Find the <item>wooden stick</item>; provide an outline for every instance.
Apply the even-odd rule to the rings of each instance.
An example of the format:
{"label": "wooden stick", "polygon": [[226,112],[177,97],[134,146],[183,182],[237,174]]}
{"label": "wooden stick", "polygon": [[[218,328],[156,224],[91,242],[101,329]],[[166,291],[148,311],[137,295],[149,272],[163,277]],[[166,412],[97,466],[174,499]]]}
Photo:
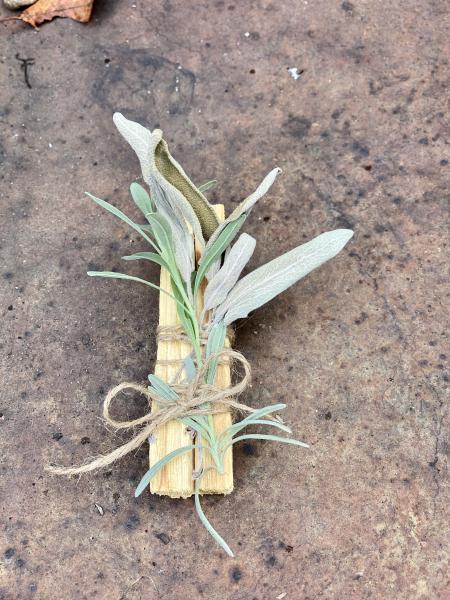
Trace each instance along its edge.
{"label": "wooden stick", "polygon": [[[189,452],[170,461],[152,480],[150,486],[151,492],[160,495],[185,498],[191,496],[194,491],[194,483],[192,477],[194,466],[199,467],[199,455]],[[155,436],[155,441],[150,444],[149,454],[150,464],[154,464],[174,449],[190,444],[192,441],[183,424],[178,421],[173,421],[157,429]],[[158,343],[157,354],[157,361],[154,373],[169,383],[179,370],[180,364],[165,364],[161,361],[181,360],[189,354],[192,349],[189,343],[182,341],[170,341],[162,340]],[[216,493],[229,494],[233,488],[232,447],[224,455],[224,474],[220,475],[215,471],[208,471],[201,480],[201,493]],[[172,326],[179,325],[175,302],[165,294],[160,294],[159,304],[160,312],[159,322],[160,326]],[[214,428],[217,434],[232,424],[232,418],[229,412],[213,415]],[[230,384],[230,367],[226,364],[218,364],[216,384],[227,388]],[[160,287],[171,292],[170,277],[166,269],[161,269]],[[224,209],[222,205],[217,205],[215,209],[220,220],[224,219]],[[204,468],[211,466],[209,453],[204,452]]]}

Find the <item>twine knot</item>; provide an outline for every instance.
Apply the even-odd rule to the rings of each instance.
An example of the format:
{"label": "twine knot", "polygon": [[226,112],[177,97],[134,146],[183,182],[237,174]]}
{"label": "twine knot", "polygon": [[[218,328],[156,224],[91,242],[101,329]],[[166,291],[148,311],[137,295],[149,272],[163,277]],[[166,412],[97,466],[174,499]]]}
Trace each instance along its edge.
{"label": "twine knot", "polygon": [[[209,356],[197,371],[193,381],[171,385],[171,389],[175,392],[176,398],[169,400],[156,392],[153,387],[148,388],[132,382],[124,382],[111,389],[106,396],[103,403],[103,416],[107,424],[115,430],[129,430],[138,427],[142,427],[129,441],[106,455],[102,455],[83,465],[76,467],[66,467],[50,466],[45,469],[52,473],[62,475],[72,475],[84,473],[107,466],[138,448],[143,443],[154,433],[157,428],[172,420],[197,415],[209,415],[224,412],[228,409],[234,409],[249,413],[255,412],[252,408],[234,399],[249,386],[251,379],[251,373],[250,364],[240,352],[228,348],[224,348],[218,352]],[[123,390],[131,389],[145,396],[148,400],[150,409],[148,413],[134,420],[124,421],[113,419],[110,410],[113,401]],[[212,364],[217,363],[221,359],[235,361],[241,365],[244,371],[242,378],[234,385],[224,389],[213,385],[204,383],[205,375]],[[157,408],[152,404],[157,403]]]}

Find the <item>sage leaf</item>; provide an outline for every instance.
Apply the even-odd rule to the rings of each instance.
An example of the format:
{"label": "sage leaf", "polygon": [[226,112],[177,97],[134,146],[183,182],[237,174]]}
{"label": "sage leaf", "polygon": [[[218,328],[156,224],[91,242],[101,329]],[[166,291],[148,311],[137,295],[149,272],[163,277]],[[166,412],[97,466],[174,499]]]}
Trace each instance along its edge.
{"label": "sage leaf", "polygon": [[167,144],[162,138],[155,150],[155,165],[161,174],[189,203],[196,215],[201,226],[204,237],[207,239],[214,233],[219,224],[218,219],[214,210],[205,197],[195,186],[189,179],[184,171],[177,161],[170,155]]}
{"label": "sage leaf", "polygon": [[352,230],[340,229],[321,234],[309,242],[290,251],[262,266],[247,275],[236,284],[226,299],[218,308],[214,317],[215,322],[222,320],[228,325],[237,319],[246,317],[249,312],[261,306],[292,285],[311,271],[338,254],[353,235]]}
{"label": "sage leaf", "polygon": [[130,192],[133,199],[135,203],[144,215],[145,216],[149,213],[155,212],[155,208],[152,203],[150,197],[148,193],[141,185],[134,181],[130,186]]}
{"label": "sage leaf", "polygon": [[101,207],[107,210],[112,214],[116,216],[126,223],[141,235],[150,245],[156,249],[155,245],[152,240],[148,237],[141,227],[141,226],[135,223],[121,211],[117,208],[111,204],[101,199],[94,196],[88,192],[86,192],[87,197],[88,196]]}
{"label": "sage leaf", "polygon": [[209,239],[205,249],[207,249],[213,244],[222,231],[229,223],[234,221],[244,214],[248,216],[251,210],[257,201],[266,194],[276,179],[277,175],[281,173],[281,169],[277,167],[270,172],[264,179],[254,192],[243,201],[219,226],[214,233]]}
{"label": "sage leaf", "polygon": [[165,465],[173,459],[194,449],[200,447],[196,445],[188,445],[176,449],[166,455],[156,463],[145,473],[135,491],[135,497],[137,498],[142,493],[153,478]]}
{"label": "sage leaf", "polygon": [[236,283],[242,271],[250,259],[255,249],[256,241],[253,237],[243,232],[231,248],[229,253],[225,256],[224,264],[213,278],[209,281],[204,294],[204,310],[211,310],[223,302],[231,289]]}
{"label": "sage leaf", "polygon": [[174,402],[179,399],[179,395],[165,382],[161,378],[154,374],[149,374],[148,379],[152,387],[156,393],[166,400],[170,402]]}
{"label": "sage leaf", "polygon": [[200,503],[199,486],[199,481],[197,478],[195,485],[195,507],[198,515],[202,523],[213,538],[224,550],[230,557],[235,557],[232,551],[226,542],[214,528],[209,521],[204,513]]}
{"label": "sage leaf", "polygon": [[241,215],[238,219],[228,224],[222,231],[215,241],[200,259],[198,271],[195,279],[194,290],[194,298],[196,298],[200,285],[206,273],[213,262],[220,257],[222,253],[229,245],[236,235],[245,219],[245,215]]}
{"label": "sage leaf", "polygon": [[[226,326],[222,323],[217,323],[211,329],[207,341],[205,353],[207,358],[222,350],[225,341],[226,333]],[[215,380],[216,371],[218,360],[217,358],[209,363],[205,379],[206,383],[213,384]]]}
{"label": "sage leaf", "polygon": [[195,378],[196,372],[196,368],[193,359],[191,355],[189,355],[184,358],[184,367],[186,375],[186,377],[189,382],[193,380]]}
{"label": "sage leaf", "polygon": [[191,226],[196,236],[203,245],[204,238],[209,238],[218,226],[218,220],[212,207],[204,196],[189,179],[184,171],[170,154],[166,143],[162,138],[162,131],[156,128],[152,133],[144,127],[127,119],[121,113],[115,113],[113,117],[114,122],[119,131],[134,150],[139,158],[144,179],[149,185],[153,199],[158,207],[158,202],[155,196],[155,187],[158,185],[174,210],[176,206],[183,212],[184,217]]}
{"label": "sage leaf", "polygon": [[198,190],[203,193],[214,187],[217,183],[217,180],[210,180],[199,186],[198,185]]}
{"label": "sage leaf", "polygon": [[127,119],[120,113],[116,112],[113,116],[114,123],[121,134],[135,152],[139,160],[145,182],[150,178],[152,169],[152,151],[153,142],[151,132],[143,126],[137,123]]}
{"label": "sage leaf", "polygon": [[122,256],[121,258],[126,261],[139,260],[143,259],[144,260],[148,260],[155,263],[168,270],[170,269],[167,263],[159,254],[150,252],[140,252],[130,255]]}

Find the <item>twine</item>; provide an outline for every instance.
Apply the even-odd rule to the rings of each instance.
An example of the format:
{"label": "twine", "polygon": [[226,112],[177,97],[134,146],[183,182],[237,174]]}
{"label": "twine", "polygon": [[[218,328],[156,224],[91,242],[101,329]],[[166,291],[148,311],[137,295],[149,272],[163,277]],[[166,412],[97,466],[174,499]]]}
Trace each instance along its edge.
{"label": "twine", "polygon": [[[102,455],[83,465],[71,467],[47,466],[46,470],[54,474],[63,475],[74,475],[84,473],[107,466],[135,450],[151,436],[157,428],[172,420],[197,415],[211,415],[225,412],[226,407],[249,413],[255,412],[252,408],[233,399],[244,391],[251,382],[251,372],[250,365],[241,353],[226,347],[220,351],[208,357],[203,364],[197,371],[195,378],[191,382],[177,384],[170,386],[179,395],[176,400],[170,401],[156,393],[154,389],[128,382],[123,382],[109,391],[103,403],[103,416],[107,424],[115,430],[129,430],[142,425],[141,430],[126,443],[107,454]],[[158,409],[134,420],[126,421],[115,420],[109,412],[113,401],[120,393],[127,389],[137,391],[148,399],[150,408],[155,401],[158,405]],[[208,367],[215,361],[225,357],[229,360],[234,360],[242,365],[245,373],[238,383],[225,389],[209,384],[203,383]]]}
{"label": "twine", "polygon": [[[191,344],[190,338],[187,335],[181,325],[158,325],[156,332],[156,337],[157,343],[164,341],[170,342],[175,341],[179,341]],[[175,359],[161,359],[157,358],[156,363],[160,365],[170,366],[175,365],[184,365],[184,358]],[[202,328],[200,332],[200,344],[202,347],[206,346],[209,333],[208,329]],[[232,346],[235,338],[235,333],[233,327],[227,327],[226,338],[230,346]],[[227,360],[220,360],[217,364],[228,364]]]}

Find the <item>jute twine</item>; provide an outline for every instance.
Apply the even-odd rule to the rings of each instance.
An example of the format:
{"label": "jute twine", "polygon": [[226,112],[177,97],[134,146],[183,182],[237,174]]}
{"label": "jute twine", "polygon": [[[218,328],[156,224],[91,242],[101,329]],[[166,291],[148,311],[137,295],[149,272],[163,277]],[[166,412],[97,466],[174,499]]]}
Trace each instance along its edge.
{"label": "jute twine", "polygon": [[[226,412],[228,408],[250,413],[255,412],[252,408],[244,404],[237,402],[234,398],[243,392],[251,382],[251,371],[249,363],[240,352],[228,348],[224,348],[206,359],[201,368],[197,370],[195,378],[191,382],[174,384],[170,387],[177,393],[178,398],[172,402],[161,396],[152,388],[148,388],[132,382],[124,382],[113,388],[107,394],[103,403],[103,416],[106,423],[114,430],[131,430],[137,427],[142,427],[129,441],[106,455],[102,455],[83,465],[70,467],[49,466],[45,469],[53,474],[64,475],[77,475],[105,467],[135,450],[151,436],[157,428],[172,420],[197,415],[210,415]],[[150,409],[144,416],[128,421],[115,420],[110,413],[112,402],[123,390],[133,390],[148,398]],[[244,371],[242,378],[234,385],[224,389],[204,382],[205,375],[210,364],[225,359],[230,362],[234,361],[240,364]],[[157,403],[158,407],[156,411],[151,412],[153,402]],[[167,330],[158,334],[168,336],[171,332]],[[172,332],[173,337],[180,332]]]}

